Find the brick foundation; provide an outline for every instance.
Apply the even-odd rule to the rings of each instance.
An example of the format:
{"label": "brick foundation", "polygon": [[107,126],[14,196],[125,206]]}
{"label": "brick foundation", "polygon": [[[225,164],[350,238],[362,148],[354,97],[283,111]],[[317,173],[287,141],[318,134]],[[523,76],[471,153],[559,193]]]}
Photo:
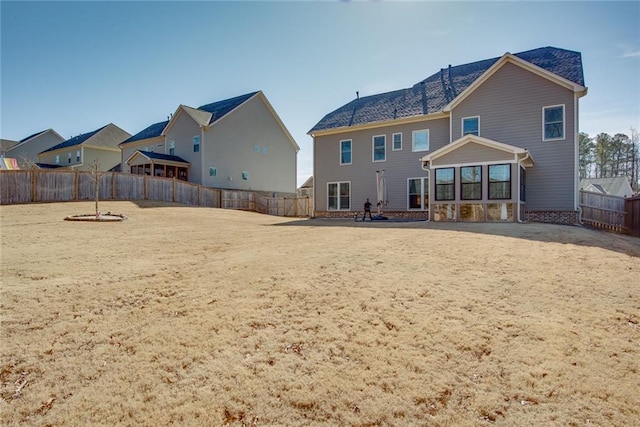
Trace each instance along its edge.
{"label": "brick foundation", "polygon": [[[384,211],[382,215],[390,219],[417,220],[428,220],[428,213],[424,211]],[[356,216],[361,219],[364,212],[360,211],[315,211],[315,218],[345,218],[352,219]],[[377,211],[373,210],[372,212],[372,216],[377,215]]]}
{"label": "brick foundation", "polygon": [[550,223],[566,225],[573,225],[578,224],[578,211],[524,211],[525,221],[535,222]]}

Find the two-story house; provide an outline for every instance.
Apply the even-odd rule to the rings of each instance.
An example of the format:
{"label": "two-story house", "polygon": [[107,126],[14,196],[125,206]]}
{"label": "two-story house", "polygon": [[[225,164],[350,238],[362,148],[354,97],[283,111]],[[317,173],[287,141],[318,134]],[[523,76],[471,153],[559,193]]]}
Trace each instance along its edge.
{"label": "two-story house", "polygon": [[578,219],[578,100],[586,94],[580,53],[552,47],[545,47],[515,54],[507,53],[501,57],[444,68],[409,88],[355,99],[325,116],[308,133],[313,137],[315,217],[354,217],[368,197],[388,217],[426,219],[437,221],[535,221],[565,223],[576,223]]}
{"label": "two-story house", "polygon": [[3,156],[16,159],[18,164],[21,169],[26,169],[35,166],[38,162],[38,155],[39,153],[63,142],[66,139],[52,129],[48,129],[33,134],[19,141],[12,143],[9,140],[3,152]]}
{"label": "two-story house", "polygon": [[295,193],[298,146],[261,90],[194,108],[181,104],[168,120],[153,124],[119,145],[122,151],[122,171],[126,172],[181,179],[210,187],[218,188],[282,193]]}
{"label": "two-story house", "polygon": [[89,170],[93,162],[97,160],[104,171],[112,169],[120,164],[120,153],[119,144],[131,136],[130,134],[112,123],[111,123],[96,130],[73,137],[58,144],[38,154],[38,166],[42,168],[60,168],[80,170]]}

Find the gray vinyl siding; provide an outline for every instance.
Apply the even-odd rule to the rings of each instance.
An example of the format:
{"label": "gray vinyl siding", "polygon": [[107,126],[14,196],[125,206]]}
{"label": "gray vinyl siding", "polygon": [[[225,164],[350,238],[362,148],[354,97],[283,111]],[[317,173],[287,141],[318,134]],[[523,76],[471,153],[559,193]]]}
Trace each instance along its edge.
{"label": "gray vinyl siding", "polygon": [[[296,171],[297,151],[260,96],[255,96],[226,116],[204,133],[204,147],[205,165],[204,184],[212,187],[296,194]],[[209,177],[209,167],[217,167],[217,177]],[[242,180],[242,171],[248,172],[249,180]],[[254,149],[258,146],[258,152]]]}
{"label": "gray vinyl siding", "polygon": [[[327,183],[349,181],[351,185],[351,211],[362,211],[364,203],[368,197],[375,207],[377,199],[376,186],[376,171],[385,171],[389,204],[384,209],[388,211],[397,210],[407,210],[407,179],[427,176],[427,172],[421,168],[421,157],[449,143],[449,119],[443,118],[407,124],[354,131],[314,137],[314,198],[316,211],[327,211]],[[412,130],[429,129],[429,151],[412,152]],[[372,148],[372,138],[377,135],[386,135],[386,161],[373,163]],[[352,139],[352,163],[348,165],[340,165],[340,140]],[[402,150],[392,151],[392,137],[393,133],[402,133]]]}
{"label": "gray vinyl siding", "polygon": [[431,163],[433,167],[437,167],[440,165],[445,165],[464,164],[471,165],[490,162],[493,163],[508,162],[516,160],[514,154],[481,145],[473,143],[467,143],[466,145],[439,157]]}
{"label": "gray vinyl siding", "polygon": [[130,173],[130,167],[126,164],[126,160],[138,150],[148,151],[152,151],[157,153],[168,154],[168,149],[165,144],[164,137],[161,136],[137,141],[121,146],[121,150],[122,172],[126,173]]}
{"label": "gray vinyl siding", "polygon": [[201,135],[201,128],[188,114],[179,109],[179,117],[174,121],[166,135],[165,141],[175,140],[175,151],[174,155],[180,157],[190,163],[188,178],[189,181],[197,184],[202,184],[202,179],[201,155],[205,147],[201,137],[200,146],[200,152],[193,152],[193,137]]}
{"label": "gray vinyl siding", "polygon": [[[533,167],[527,169],[527,210],[573,210],[575,201],[575,153],[574,92],[513,64],[507,63],[452,110],[452,141],[461,137],[461,121],[463,117],[480,116],[480,136],[529,150],[536,163]],[[557,141],[543,141],[542,107],[563,104],[565,108],[565,139]]]}
{"label": "gray vinyl siding", "polygon": [[11,158],[16,158],[18,163],[21,168],[28,168],[31,162],[36,163],[41,162],[39,159],[38,154],[55,146],[64,141],[64,140],[51,131],[46,132],[37,136],[30,140],[19,144],[6,151],[6,157]]}

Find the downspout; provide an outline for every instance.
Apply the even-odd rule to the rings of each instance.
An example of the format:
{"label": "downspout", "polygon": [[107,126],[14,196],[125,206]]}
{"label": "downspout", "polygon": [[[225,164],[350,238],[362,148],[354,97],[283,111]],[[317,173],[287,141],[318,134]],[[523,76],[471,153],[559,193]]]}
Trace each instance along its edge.
{"label": "downspout", "polygon": [[578,124],[579,116],[579,101],[578,94],[574,92],[574,155],[575,159],[574,168],[574,206],[578,214],[578,223],[583,226],[582,214],[582,210],[579,203],[579,122]]}
{"label": "downspout", "polygon": [[204,140],[204,126],[200,126],[201,132],[200,146],[201,166],[201,185],[205,186],[205,160],[204,145],[205,147]]}
{"label": "downspout", "polygon": [[432,195],[431,187],[430,170],[430,162],[428,167],[427,165],[426,167],[427,163],[426,161],[421,161],[421,168],[425,171],[427,172],[428,183],[429,187],[428,190],[429,198],[428,202],[429,206],[428,213],[427,222],[430,222],[431,218],[431,214],[432,210],[431,209],[432,203],[431,199]]}

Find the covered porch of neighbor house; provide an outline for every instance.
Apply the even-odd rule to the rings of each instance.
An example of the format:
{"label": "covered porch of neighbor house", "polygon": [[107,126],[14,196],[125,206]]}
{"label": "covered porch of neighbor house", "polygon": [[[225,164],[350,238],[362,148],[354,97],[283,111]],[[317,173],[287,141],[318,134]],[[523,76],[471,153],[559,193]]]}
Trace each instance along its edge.
{"label": "covered porch of neighbor house", "polygon": [[159,177],[176,178],[181,180],[188,181],[190,163],[177,156],[138,150],[131,155],[126,161],[130,168],[131,174],[146,175]]}
{"label": "covered porch of neighbor house", "polygon": [[526,202],[526,169],[534,166],[534,161],[529,152],[522,148],[473,135],[467,135],[421,158],[422,166],[429,173],[429,219],[433,221],[510,222],[525,220],[523,207]]}

